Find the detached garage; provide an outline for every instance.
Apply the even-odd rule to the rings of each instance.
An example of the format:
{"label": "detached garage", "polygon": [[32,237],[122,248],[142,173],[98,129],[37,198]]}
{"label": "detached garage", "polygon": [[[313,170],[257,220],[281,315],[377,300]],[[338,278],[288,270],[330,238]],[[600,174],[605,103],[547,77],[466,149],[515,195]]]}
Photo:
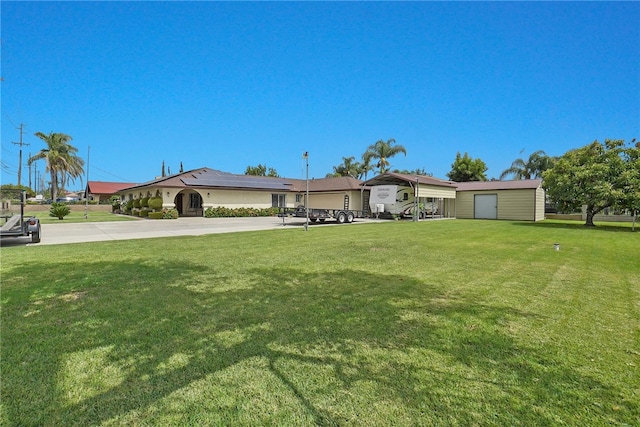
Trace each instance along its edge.
{"label": "detached garage", "polygon": [[541,178],[532,180],[471,182],[457,183],[456,204],[456,218],[539,221],[544,219],[545,197]]}

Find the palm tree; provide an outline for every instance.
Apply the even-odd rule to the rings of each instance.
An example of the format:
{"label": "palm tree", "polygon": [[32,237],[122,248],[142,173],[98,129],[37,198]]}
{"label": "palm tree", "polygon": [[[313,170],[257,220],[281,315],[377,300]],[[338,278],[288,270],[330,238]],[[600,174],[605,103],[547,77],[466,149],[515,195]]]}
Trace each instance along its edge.
{"label": "palm tree", "polygon": [[47,135],[41,132],[36,132],[35,135],[46,143],[47,147],[42,149],[28,160],[28,165],[38,160],[45,159],[46,163],[46,167],[45,171],[50,173],[51,177],[51,198],[55,201],[59,190],[64,190],[67,182],[81,176],[84,172],[84,161],[76,155],[78,149],[68,143],[73,138],[63,133],[51,133]]}
{"label": "palm tree", "polygon": [[355,157],[351,156],[352,157],[343,157],[343,163],[337,166],[333,166],[333,173],[327,175],[327,177],[338,177],[345,176],[358,177],[361,167],[359,163],[355,161]]}
{"label": "palm tree", "polygon": [[404,146],[400,145],[395,145],[396,143],[395,139],[390,139],[386,141],[380,140],[374,144],[370,145],[363,155],[363,161],[368,162],[372,159],[379,159],[375,167],[378,167],[381,174],[387,172],[389,169],[390,164],[388,159],[400,153],[406,154],[406,150]]}
{"label": "palm tree", "polygon": [[508,169],[504,170],[500,176],[500,180],[502,180],[512,174],[516,180],[530,179],[540,177],[545,170],[549,169],[552,165],[552,160],[543,150],[539,150],[532,153],[526,161],[520,158],[514,160]]}
{"label": "palm tree", "polygon": [[371,165],[371,159],[373,159],[369,156],[363,155],[362,157],[362,161],[363,162],[359,163],[358,178],[361,179],[367,180],[368,173],[374,169],[373,165]]}

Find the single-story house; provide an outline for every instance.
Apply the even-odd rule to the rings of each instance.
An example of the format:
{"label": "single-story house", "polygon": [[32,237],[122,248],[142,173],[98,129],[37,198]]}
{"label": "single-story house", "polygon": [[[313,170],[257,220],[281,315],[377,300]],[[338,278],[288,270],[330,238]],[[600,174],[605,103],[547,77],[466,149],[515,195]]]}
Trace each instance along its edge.
{"label": "single-story house", "polygon": [[376,186],[394,186],[398,192],[397,197],[409,203],[417,196],[419,204],[429,207],[430,216],[444,218],[472,218],[538,221],[544,219],[545,196],[541,180],[470,182],[461,183],[443,180],[428,176],[420,176],[388,172],[370,179],[365,182],[351,177],[324,178],[307,180],[234,174],[205,167],[173,175],[159,178],[145,183],[126,186],[117,192],[124,201],[147,197],[161,196],[164,208],[176,208],[181,216],[203,216],[206,208],[213,207],[241,208],[245,207],[258,208],[280,207],[293,208],[304,205],[307,191],[309,192],[309,208],[348,209],[362,211],[365,216],[369,216],[371,189]]}
{"label": "single-story house", "polygon": [[545,219],[545,195],[541,179],[533,179],[531,180],[497,181],[469,182],[457,183],[456,198],[456,217],[460,218],[538,221]]}
{"label": "single-story house", "polygon": [[[203,216],[205,210],[210,207],[222,207],[233,208],[250,207],[254,208],[287,207],[292,208],[305,204],[307,181],[294,179],[234,174],[204,167],[173,175],[159,178],[152,181],[122,189],[119,193],[124,201],[140,198],[158,196],[163,197],[163,207],[176,208],[181,216]],[[350,177],[309,179],[310,207],[342,207],[346,205],[351,209],[358,210],[362,209],[362,194],[361,181]],[[319,206],[329,204],[331,206]]]}
{"label": "single-story house", "polygon": [[90,201],[95,201],[99,202],[102,200],[108,200],[114,195],[118,195],[121,190],[137,185],[136,183],[111,182],[99,181],[88,181],[85,193],[85,197],[88,197]]}

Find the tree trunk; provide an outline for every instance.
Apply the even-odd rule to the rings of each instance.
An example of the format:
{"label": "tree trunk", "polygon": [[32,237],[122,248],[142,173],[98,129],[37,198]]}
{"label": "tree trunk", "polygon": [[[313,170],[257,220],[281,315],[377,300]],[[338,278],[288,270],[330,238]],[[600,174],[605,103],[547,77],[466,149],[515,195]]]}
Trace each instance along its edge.
{"label": "tree trunk", "polygon": [[51,172],[51,188],[52,202],[55,202],[57,197],[57,188],[58,184],[57,179],[57,171],[56,171],[52,169]]}
{"label": "tree trunk", "polygon": [[586,212],[586,221],[585,226],[595,227],[594,226],[593,219],[596,212],[595,212],[593,208],[589,207],[587,207]]}

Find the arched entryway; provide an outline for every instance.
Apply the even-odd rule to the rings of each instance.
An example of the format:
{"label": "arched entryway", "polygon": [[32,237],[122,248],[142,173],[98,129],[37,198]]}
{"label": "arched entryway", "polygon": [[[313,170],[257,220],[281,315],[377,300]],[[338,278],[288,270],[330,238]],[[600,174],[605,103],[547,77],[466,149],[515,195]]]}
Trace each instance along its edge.
{"label": "arched entryway", "polygon": [[204,215],[203,210],[203,201],[202,197],[198,192],[191,190],[184,190],[177,194],[174,200],[176,208],[180,217],[201,217]]}

